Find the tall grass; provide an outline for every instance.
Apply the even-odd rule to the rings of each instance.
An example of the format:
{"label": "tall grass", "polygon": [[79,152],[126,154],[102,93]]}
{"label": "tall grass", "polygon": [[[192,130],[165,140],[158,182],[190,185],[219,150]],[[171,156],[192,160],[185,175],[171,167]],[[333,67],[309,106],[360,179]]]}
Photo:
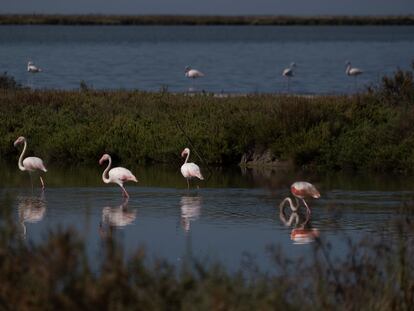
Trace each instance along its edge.
{"label": "tall grass", "polygon": [[394,77],[385,77],[381,85],[365,93],[352,96],[316,96],[312,97],[273,95],[254,95],[220,98],[207,94],[194,95],[129,91],[99,91],[86,88],[82,91],[30,90],[0,90],[0,157],[5,161],[17,160],[18,152],[11,143],[20,135],[26,136],[29,143],[29,154],[33,153],[49,162],[64,164],[95,162],[105,152],[112,154],[116,160],[125,163],[178,163],[181,149],[188,146],[197,151],[206,163],[214,165],[237,165],[244,153],[254,150],[270,150],[275,158],[292,163],[297,166],[318,169],[352,169],[382,171],[412,172],[414,168],[414,89],[412,71],[398,71]]}

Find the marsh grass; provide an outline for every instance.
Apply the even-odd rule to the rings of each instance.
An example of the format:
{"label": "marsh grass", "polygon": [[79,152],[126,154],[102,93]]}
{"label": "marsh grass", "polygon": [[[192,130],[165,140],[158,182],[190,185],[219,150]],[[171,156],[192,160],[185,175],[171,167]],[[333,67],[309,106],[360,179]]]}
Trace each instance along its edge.
{"label": "marsh grass", "polygon": [[29,144],[28,153],[42,157],[48,163],[71,164],[94,163],[104,153],[110,153],[115,161],[127,164],[164,163],[176,165],[181,162],[179,154],[186,145],[194,150],[192,158],[203,165],[237,165],[245,153],[257,150],[270,150],[277,159],[290,162],[297,166],[318,170],[345,169],[396,172],[412,172],[414,168],[414,87],[412,71],[399,71],[392,77],[384,77],[382,84],[363,93],[350,96],[322,96],[252,95],[218,98],[211,94],[174,94],[166,92],[154,93],[122,90],[116,91],[96,90],[85,87],[82,91],[0,89],[0,155],[4,161],[15,161],[19,153],[12,144],[17,137],[23,135],[27,137]]}

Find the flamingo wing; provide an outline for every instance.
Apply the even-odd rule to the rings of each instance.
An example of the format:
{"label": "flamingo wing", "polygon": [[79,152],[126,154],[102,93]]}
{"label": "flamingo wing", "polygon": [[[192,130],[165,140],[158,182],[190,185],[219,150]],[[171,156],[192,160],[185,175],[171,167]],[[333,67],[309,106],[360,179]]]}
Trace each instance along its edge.
{"label": "flamingo wing", "polygon": [[199,166],[194,163],[187,163],[183,165],[182,164],[181,171],[182,175],[186,178],[192,178],[196,177],[200,179],[200,180],[204,180],[204,178],[201,173]]}
{"label": "flamingo wing", "polygon": [[111,181],[117,183],[121,183],[121,184],[128,181],[132,181],[137,182],[137,180],[135,176],[133,175],[131,171],[125,168],[121,167],[116,167],[112,169],[111,169],[108,174]]}
{"label": "flamingo wing", "polygon": [[311,197],[315,198],[319,198],[320,194],[316,187],[310,183],[301,181],[302,182],[296,182],[291,186],[291,190],[292,194],[300,198]]}
{"label": "flamingo wing", "polygon": [[189,70],[186,74],[186,76],[190,78],[194,78],[203,77],[204,75],[201,71],[194,69]]}
{"label": "flamingo wing", "polygon": [[349,74],[351,75],[355,75],[353,76],[358,75],[359,75],[363,73],[363,71],[358,68],[352,68],[349,70]]}
{"label": "flamingo wing", "polygon": [[23,165],[27,171],[31,171],[40,170],[46,172],[47,172],[47,169],[46,169],[42,160],[43,159],[41,159],[37,157],[28,157],[23,160]]}
{"label": "flamingo wing", "polygon": [[289,77],[293,76],[293,70],[291,68],[287,68],[283,70],[282,75],[285,76]]}

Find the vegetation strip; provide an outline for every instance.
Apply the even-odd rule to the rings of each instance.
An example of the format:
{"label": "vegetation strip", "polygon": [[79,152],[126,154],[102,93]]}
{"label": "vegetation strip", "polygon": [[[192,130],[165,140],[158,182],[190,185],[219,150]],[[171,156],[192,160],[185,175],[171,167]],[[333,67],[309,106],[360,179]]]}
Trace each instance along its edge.
{"label": "vegetation strip", "polygon": [[414,25],[414,15],[398,16],[208,16],[164,15],[57,15],[25,14],[21,15],[15,14],[4,14],[0,16],[0,25],[272,25],[277,26],[300,25],[405,25]]}
{"label": "vegetation strip", "polygon": [[111,154],[115,161],[120,160],[125,164],[162,163],[181,164],[180,153],[191,141],[192,149],[202,153],[203,164],[218,165],[237,165],[247,154],[264,152],[276,162],[322,170],[349,169],[383,171],[410,172],[414,171],[414,85],[413,72],[398,70],[393,77],[384,77],[379,87],[368,89],[365,93],[352,96],[323,96],[305,97],[290,95],[252,95],[220,98],[207,94],[194,95],[117,90],[92,90],[84,87],[80,90],[65,91],[51,90],[32,90],[23,88],[7,75],[0,77],[0,157],[7,161],[16,161],[18,154],[12,143],[18,137],[24,135],[30,143],[28,154],[36,154],[48,163],[55,162],[63,164],[95,163],[103,153]]}

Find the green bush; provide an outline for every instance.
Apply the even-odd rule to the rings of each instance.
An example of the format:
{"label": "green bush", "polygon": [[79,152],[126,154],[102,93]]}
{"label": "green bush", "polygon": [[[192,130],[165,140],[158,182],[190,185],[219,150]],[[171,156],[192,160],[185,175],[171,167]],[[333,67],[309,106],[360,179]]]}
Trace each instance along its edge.
{"label": "green bush", "polygon": [[[83,92],[47,90],[24,90],[0,92],[0,154],[4,161],[16,160],[18,152],[11,143],[20,135],[26,136],[29,144],[29,155],[33,153],[50,162],[58,162],[62,164],[94,163],[105,151],[124,163],[172,163],[176,165],[181,161],[179,157],[181,150],[187,146],[194,150],[203,158],[203,162],[215,165],[237,165],[244,154],[257,150],[271,150],[276,158],[289,161],[300,167],[309,167],[317,169],[352,169],[408,172],[414,170],[414,116],[412,72],[397,72],[394,77],[384,79],[382,85],[365,93],[351,96],[299,96],[265,95],[231,96],[223,99],[207,94],[194,95],[129,91],[106,91],[90,90]],[[198,163],[197,155],[193,152],[193,157]]]}

